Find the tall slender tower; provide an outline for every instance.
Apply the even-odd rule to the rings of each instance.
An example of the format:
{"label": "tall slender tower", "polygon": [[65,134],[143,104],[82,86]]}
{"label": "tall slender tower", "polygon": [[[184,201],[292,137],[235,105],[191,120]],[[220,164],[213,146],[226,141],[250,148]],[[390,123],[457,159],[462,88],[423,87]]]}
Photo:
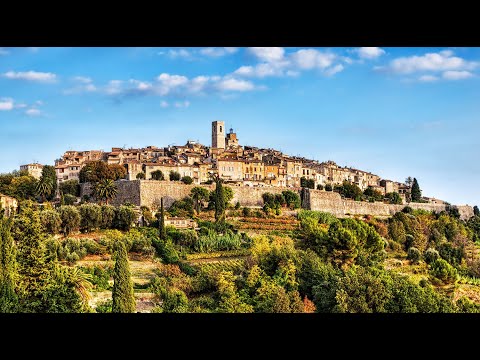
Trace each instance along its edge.
{"label": "tall slender tower", "polygon": [[218,148],[225,149],[225,128],[224,121],[213,121],[212,124],[212,148]]}

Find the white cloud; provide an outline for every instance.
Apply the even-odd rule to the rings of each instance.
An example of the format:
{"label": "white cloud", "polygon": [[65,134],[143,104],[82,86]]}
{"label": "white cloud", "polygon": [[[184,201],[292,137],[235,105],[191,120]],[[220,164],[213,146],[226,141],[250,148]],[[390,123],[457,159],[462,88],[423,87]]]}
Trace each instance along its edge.
{"label": "white cloud", "polygon": [[461,70],[470,70],[476,67],[478,63],[467,61],[459,57],[453,56],[453,52],[450,50],[445,50],[438,53],[427,53],[421,56],[413,55],[415,56],[397,58],[391,61],[387,69],[395,73],[402,74],[408,74],[421,71],[431,71],[433,72],[438,71]]}
{"label": "white cloud", "polygon": [[283,59],[285,51],[282,47],[251,47],[250,49],[249,47],[249,52],[253,54],[255,56],[260,60],[264,61],[269,62],[279,61]]}
{"label": "white cloud", "polygon": [[254,84],[249,81],[239,79],[231,78],[224,78],[216,84],[216,86],[219,90],[232,91],[249,91],[254,89]]}
{"label": "white cloud", "polygon": [[25,113],[26,115],[31,116],[37,116],[41,115],[41,111],[39,109],[33,108],[31,108],[25,111]]}
{"label": "white cloud", "polygon": [[[167,53],[168,56],[174,59],[177,58],[189,58],[191,57],[191,53],[188,50],[184,49],[177,49],[179,50],[170,49]],[[163,54],[163,52],[159,53],[159,54]]]}
{"label": "white cloud", "polygon": [[2,98],[4,99],[0,99],[0,111],[9,111],[13,109],[14,107],[14,103],[13,99],[9,98]]}
{"label": "white cloud", "polygon": [[32,52],[35,53],[39,51],[40,49],[40,47],[31,47],[27,48]]}
{"label": "white cloud", "polygon": [[379,57],[384,54],[386,54],[384,50],[378,47],[361,47],[357,49],[356,50],[360,58],[365,59],[374,59]]}
{"label": "white cloud", "polygon": [[109,95],[117,95],[122,93],[122,87],[123,81],[119,80],[111,80],[104,89],[104,92]]}
{"label": "white cloud", "polygon": [[456,71],[450,70],[452,71],[447,71],[442,74],[442,78],[448,80],[460,80],[469,78],[473,76],[473,75],[471,72],[463,70],[464,71]]}
{"label": "white cloud", "polygon": [[11,52],[6,49],[2,47],[0,47],[0,56],[5,55],[11,54],[9,53]]}
{"label": "white cloud", "polygon": [[345,67],[341,64],[338,64],[325,70],[325,72],[324,72],[326,76],[332,76],[337,73],[341,72],[344,68]]}
{"label": "white cloud", "polygon": [[9,79],[15,79],[31,81],[46,82],[54,82],[56,79],[56,74],[53,73],[39,72],[34,71],[20,72],[9,71],[5,73],[4,72],[3,76]]}
{"label": "white cloud", "polygon": [[160,105],[162,108],[165,108],[169,107],[169,103],[166,101],[162,101],[161,100]]}
{"label": "white cloud", "polygon": [[231,54],[237,52],[238,48],[234,47],[208,47],[200,50],[200,54],[207,56],[214,57],[219,57]]}
{"label": "white cloud", "polygon": [[90,77],[78,76],[74,77],[73,76],[73,80],[80,83],[87,84],[92,83],[93,81]]}
{"label": "white cloud", "polygon": [[438,78],[437,76],[429,75],[421,75],[418,80],[422,82],[434,82],[438,80]]}
{"label": "white cloud", "polygon": [[186,108],[190,106],[190,102],[188,101],[177,101],[174,106],[177,108]]}
{"label": "white cloud", "polygon": [[336,59],[336,55],[332,53],[326,53],[313,49],[302,49],[291,55],[294,63],[298,68],[306,70],[316,68],[324,69],[328,67],[333,64],[334,60]]}

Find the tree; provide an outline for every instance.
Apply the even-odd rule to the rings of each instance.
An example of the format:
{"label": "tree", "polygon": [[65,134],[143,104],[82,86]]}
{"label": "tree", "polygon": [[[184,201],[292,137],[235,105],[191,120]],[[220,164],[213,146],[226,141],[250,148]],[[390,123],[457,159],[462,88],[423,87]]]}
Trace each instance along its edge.
{"label": "tree", "polygon": [[297,193],[290,190],[284,190],[286,191],[282,191],[282,194],[288,207],[291,209],[299,208],[301,206],[301,202],[300,197]]}
{"label": "tree", "polygon": [[374,187],[368,186],[365,190],[363,194],[368,198],[370,198],[374,200],[375,201],[382,201],[384,197],[384,195],[379,191],[372,188]]}
{"label": "tree", "polygon": [[358,186],[347,181],[344,181],[341,186],[337,186],[335,187],[335,191],[337,191],[342,195],[347,198],[350,198],[356,200],[361,200],[363,194],[361,190]]}
{"label": "tree", "polygon": [[416,178],[414,178],[412,183],[411,192],[411,201],[414,202],[420,202],[422,199],[421,189],[420,188],[418,182]]}
{"label": "tree", "polygon": [[116,180],[123,179],[126,177],[127,173],[126,168],[123,166],[119,164],[110,164],[108,165],[109,173],[109,178],[116,181]]}
{"label": "tree", "polygon": [[131,227],[133,223],[136,219],[137,215],[131,206],[123,205],[121,205],[116,211],[116,216],[115,220],[117,228],[126,231],[128,231]]}
{"label": "tree", "polygon": [[79,207],[79,210],[81,217],[80,227],[82,231],[87,232],[99,228],[101,224],[102,216],[101,207],[96,204],[84,204]]}
{"label": "tree", "polygon": [[102,205],[101,208],[101,228],[104,229],[110,229],[114,227],[115,215],[116,217],[115,207],[114,207],[110,205]]}
{"label": "tree", "polygon": [[430,274],[435,278],[440,280],[446,284],[455,282],[457,278],[457,270],[446,261],[444,259],[438,258],[430,265],[431,269],[430,270]]}
{"label": "tree", "polygon": [[214,196],[215,206],[215,219],[217,223],[221,223],[225,221],[225,199],[224,190],[222,184],[223,181],[218,175],[214,174],[213,179],[216,185]]}
{"label": "tree", "polygon": [[115,262],[113,278],[114,281],[112,293],[112,313],[131,313],[135,311],[135,301],[133,289],[133,284],[131,278],[130,270],[127,253],[125,245],[122,241],[118,240],[115,243]]}
{"label": "tree", "polygon": [[410,187],[411,187],[411,186],[413,182],[412,176],[411,178],[410,176],[405,179],[405,184]]}
{"label": "tree", "polygon": [[145,173],[141,172],[136,175],[136,179],[143,180],[145,179]]}
{"label": "tree", "polygon": [[95,197],[101,201],[105,199],[105,204],[108,205],[108,201],[109,199],[113,199],[117,194],[118,190],[116,185],[114,181],[110,179],[104,179],[97,183],[94,190]]}
{"label": "tree", "polygon": [[68,180],[63,182],[59,184],[59,189],[62,194],[69,194],[74,196],[77,197],[80,195],[80,188],[79,184],[77,180]]}
{"label": "tree", "polygon": [[387,193],[385,196],[391,205],[392,204],[402,204],[402,199],[399,194],[400,193],[394,192],[390,192],[392,193]]}
{"label": "tree", "polygon": [[51,234],[56,234],[60,231],[62,223],[61,217],[60,216],[58,212],[54,210],[49,210],[47,209],[40,212],[40,216],[41,222],[47,232]]}
{"label": "tree", "polygon": [[188,185],[193,183],[193,179],[189,176],[185,176],[181,178],[181,180],[183,183]]}
{"label": "tree", "polygon": [[19,272],[20,278],[19,289],[21,310],[25,312],[45,312],[47,299],[45,295],[49,285],[49,270],[46,260],[43,228],[41,224],[38,212],[32,208],[28,207],[23,209],[21,214],[16,217],[14,224],[14,237],[17,243],[18,248],[18,253],[17,260],[19,264]]}
{"label": "tree", "polygon": [[15,197],[18,201],[25,200],[35,200],[37,193],[36,189],[37,181],[34,177],[29,175],[22,176],[14,177],[13,178],[6,193],[6,194]]}
{"label": "tree", "polygon": [[181,177],[180,173],[176,171],[171,171],[169,175],[170,182],[171,181],[179,181]]}
{"label": "tree", "polygon": [[62,223],[62,231],[66,237],[73,231],[77,230],[79,228],[81,219],[80,213],[76,207],[72,205],[64,205],[66,206],[61,206],[58,210]]}
{"label": "tree", "polygon": [[480,215],[480,211],[477,205],[476,204],[473,208],[473,212],[475,216],[479,216]]}
{"label": "tree", "polygon": [[10,231],[12,224],[12,219],[2,218],[2,214],[0,214],[0,313],[5,313],[16,312],[18,304],[18,298],[15,291],[16,265],[16,258],[14,241]]}
{"label": "tree", "polygon": [[303,175],[300,179],[300,186],[306,188],[314,189],[315,187],[315,183],[313,179],[306,179]]}
{"label": "tree", "polygon": [[160,215],[159,222],[159,235],[160,239],[164,240],[166,239],[166,235],[165,220],[164,215],[163,196],[161,199]]}
{"label": "tree", "polygon": [[208,189],[201,187],[197,186],[191,189],[190,195],[192,198],[194,202],[195,209],[198,215],[200,213],[202,205],[203,202],[208,200],[209,198],[209,193]]}
{"label": "tree", "polygon": [[53,185],[50,180],[50,179],[42,177],[36,186],[36,193],[42,198],[42,202],[45,202],[47,197],[49,197],[52,193],[53,189]]}
{"label": "tree", "polygon": [[116,180],[121,179],[126,177],[126,170],[124,166],[117,164],[111,164],[109,165],[103,161],[100,160],[87,163],[80,171],[79,175],[79,179],[81,183],[87,182],[91,182],[96,183],[106,179]]}
{"label": "tree", "polygon": [[44,165],[42,169],[42,174],[40,180],[40,181],[44,181],[50,183],[52,188],[51,192],[48,197],[47,195],[47,200],[51,200],[54,198],[57,188],[57,179],[56,174],[55,167],[50,165]]}
{"label": "tree", "polygon": [[[314,307],[313,302],[312,302],[306,298],[304,300],[304,304],[308,304],[310,310],[311,306],[310,308],[310,302]],[[318,190],[323,190],[324,188],[324,186],[320,184],[318,184],[316,188]],[[308,311],[311,312],[315,312],[313,311]]]}
{"label": "tree", "polygon": [[151,179],[154,180],[164,180],[164,175],[162,171],[160,170],[156,170],[151,173]]}

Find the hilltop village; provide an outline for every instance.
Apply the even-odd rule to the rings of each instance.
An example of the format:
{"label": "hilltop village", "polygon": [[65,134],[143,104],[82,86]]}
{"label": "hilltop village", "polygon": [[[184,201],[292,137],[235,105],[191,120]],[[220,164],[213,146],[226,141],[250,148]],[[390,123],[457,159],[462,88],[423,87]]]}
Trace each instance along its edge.
{"label": "hilltop village", "polygon": [[[303,185],[301,181],[309,181],[312,189],[329,190],[345,181],[356,185],[363,191],[369,187],[383,194],[397,192],[405,203],[410,190],[410,185],[382,178],[378,175],[365,171],[348,167],[341,167],[332,161],[320,162],[302,157],[291,156],[274,149],[265,149],[252,146],[241,146],[239,140],[233,129],[226,130],[224,121],[213,121],[211,146],[204,145],[189,139],[184,146],[171,146],[163,147],[149,146],[142,148],[127,148],[113,147],[109,153],[101,150],[66,151],[61,158],[55,160],[55,169],[58,183],[70,180],[80,180],[79,175],[82,168],[90,162],[99,160],[109,164],[122,165],[126,170],[125,180],[145,179],[150,180],[153,174],[161,171],[164,180],[169,181],[171,172],[178,173],[181,178],[188,177],[192,179],[193,184],[204,184],[209,182],[211,174],[216,173],[226,184],[253,187],[289,187],[298,188]],[[20,167],[36,178],[40,178],[42,171],[42,164],[27,164]],[[444,203],[437,199],[424,198],[425,201],[433,203]]]}

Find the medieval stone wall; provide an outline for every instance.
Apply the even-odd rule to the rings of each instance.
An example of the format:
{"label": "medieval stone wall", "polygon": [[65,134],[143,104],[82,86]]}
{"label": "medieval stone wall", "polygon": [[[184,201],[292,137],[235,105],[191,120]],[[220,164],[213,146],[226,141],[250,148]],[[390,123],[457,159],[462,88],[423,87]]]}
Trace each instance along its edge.
{"label": "medieval stone wall", "polygon": [[[175,201],[188,196],[192,188],[199,185],[186,185],[182,183],[165,181],[145,180],[135,180],[131,181],[117,181],[118,191],[117,197],[111,201],[111,205],[120,205],[126,202],[139,206],[143,205],[153,209],[159,207],[161,197],[164,197],[164,205],[167,209]],[[369,215],[381,217],[388,217],[402,210],[406,205],[393,205],[380,202],[369,203],[343,199],[338,193],[318,190],[308,190],[308,194],[304,194],[302,201],[305,208],[320,211],[329,212],[338,217],[344,217],[352,215]],[[277,194],[285,190],[296,191],[300,196],[300,189],[281,187],[253,187],[224,185],[233,188],[234,197],[231,203],[235,205],[238,200],[241,206],[263,206],[262,194],[266,192]],[[407,204],[414,209],[421,209],[438,212],[446,209],[445,205],[439,204],[417,203]],[[473,208],[469,206],[457,206],[462,219],[467,219],[473,216]],[[90,184],[81,184],[81,196],[91,194]],[[210,190],[214,190],[215,185],[200,185]]]}

